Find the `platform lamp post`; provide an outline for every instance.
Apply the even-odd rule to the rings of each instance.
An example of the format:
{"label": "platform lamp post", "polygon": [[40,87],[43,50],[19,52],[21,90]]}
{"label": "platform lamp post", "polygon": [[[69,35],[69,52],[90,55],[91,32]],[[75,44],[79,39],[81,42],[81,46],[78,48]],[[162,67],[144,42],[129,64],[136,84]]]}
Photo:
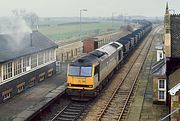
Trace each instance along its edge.
{"label": "platform lamp post", "polygon": [[82,33],[82,28],[81,24],[82,20],[82,11],[87,11],[87,9],[81,9],[80,12],[80,31],[79,38],[80,36],[80,41],[82,41],[81,35]]}

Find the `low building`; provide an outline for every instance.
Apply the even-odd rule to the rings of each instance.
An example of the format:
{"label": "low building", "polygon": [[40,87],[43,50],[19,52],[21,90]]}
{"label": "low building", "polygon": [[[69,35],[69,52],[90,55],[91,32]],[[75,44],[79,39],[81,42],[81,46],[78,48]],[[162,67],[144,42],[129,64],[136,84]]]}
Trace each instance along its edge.
{"label": "low building", "polygon": [[82,54],[83,45],[81,41],[75,41],[77,42],[72,42],[64,45],[60,44],[59,45],[57,49],[57,54],[56,52],[57,56],[55,57],[57,57],[57,61],[62,62],[66,62],[70,61],[78,56]]}
{"label": "low building", "polygon": [[159,104],[166,104],[169,108],[169,115],[168,115],[162,119],[167,118],[168,118],[172,121],[179,121],[180,119],[179,111],[180,107],[180,90],[179,92],[180,86],[180,28],[179,30],[180,24],[180,14],[170,14],[169,12],[168,3],[166,6],[166,10],[164,18],[164,32],[163,41],[164,46],[163,48],[163,52],[162,54],[161,48],[157,48],[157,62],[153,65],[152,69],[153,79],[153,102]]}
{"label": "low building", "polygon": [[20,93],[26,89],[33,86],[42,81],[46,78],[51,77],[56,71],[56,51],[57,45],[39,32],[38,31],[34,31],[31,33],[20,33],[19,35],[1,34],[0,35],[0,102],[6,101],[8,99]]}
{"label": "low building", "polygon": [[167,60],[163,59],[159,61],[154,64],[152,68],[153,80],[153,103],[156,104],[166,104],[167,102],[167,85],[166,80],[167,82],[166,69],[166,61]]}

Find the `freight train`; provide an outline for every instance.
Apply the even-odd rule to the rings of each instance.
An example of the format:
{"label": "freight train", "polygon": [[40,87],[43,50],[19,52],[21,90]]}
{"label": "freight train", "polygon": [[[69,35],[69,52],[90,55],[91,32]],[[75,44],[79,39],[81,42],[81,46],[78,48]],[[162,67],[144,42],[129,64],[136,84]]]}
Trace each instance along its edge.
{"label": "freight train", "polygon": [[66,91],[68,95],[70,95],[72,99],[86,99],[94,97],[98,95],[102,89],[108,82],[116,70],[120,67],[121,63],[125,57],[129,55],[132,51],[147,35],[151,30],[152,28],[152,23],[147,21],[146,21],[144,25],[139,29],[138,29],[127,35],[113,42],[111,42],[87,54],[86,55],[76,59],[70,63],[68,64],[67,75],[67,87]]}

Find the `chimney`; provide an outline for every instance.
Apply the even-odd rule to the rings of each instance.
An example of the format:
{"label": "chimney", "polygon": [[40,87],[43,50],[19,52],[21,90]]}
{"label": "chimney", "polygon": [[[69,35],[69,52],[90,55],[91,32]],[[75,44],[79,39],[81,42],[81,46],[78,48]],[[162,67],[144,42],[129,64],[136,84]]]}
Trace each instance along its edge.
{"label": "chimney", "polygon": [[30,44],[31,48],[33,46],[32,43],[33,45],[32,40],[32,33],[30,33]]}

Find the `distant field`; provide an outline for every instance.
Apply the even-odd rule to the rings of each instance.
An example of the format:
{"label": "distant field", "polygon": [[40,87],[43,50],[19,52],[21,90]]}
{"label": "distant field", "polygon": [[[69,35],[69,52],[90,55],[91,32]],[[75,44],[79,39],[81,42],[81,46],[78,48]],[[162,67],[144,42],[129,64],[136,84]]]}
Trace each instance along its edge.
{"label": "distant field", "polygon": [[[75,39],[79,38],[80,28],[80,27],[79,23],[69,23],[64,24],[48,24],[39,26],[39,31],[41,32],[51,39],[55,41],[64,41],[66,39]],[[91,36],[106,32],[112,29],[112,22],[110,21],[106,21],[104,22],[83,23],[82,26],[82,35],[83,37],[87,36]],[[120,29],[120,26],[123,25],[123,22],[119,21],[114,21],[113,24],[113,29],[116,30]]]}

